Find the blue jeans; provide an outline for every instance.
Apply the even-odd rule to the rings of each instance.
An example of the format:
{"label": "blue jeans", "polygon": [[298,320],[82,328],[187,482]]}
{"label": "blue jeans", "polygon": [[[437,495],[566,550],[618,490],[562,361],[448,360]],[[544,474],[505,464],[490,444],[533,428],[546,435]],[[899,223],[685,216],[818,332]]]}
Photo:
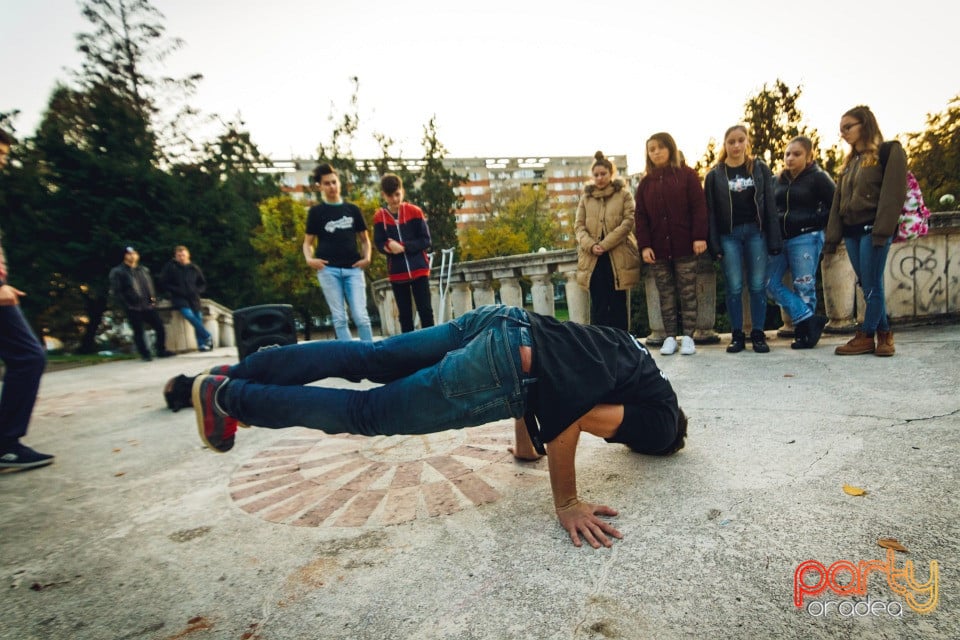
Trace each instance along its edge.
{"label": "blue jeans", "polygon": [[211,341],[212,337],[205,328],[199,313],[188,306],[179,309],[180,314],[194,327],[198,347],[201,347]]}
{"label": "blue jeans", "polygon": [[[813,231],[785,240],[783,250],[780,255],[769,257],[767,268],[767,292],[789,315],[794,325],[815,315],[817,302],[816,291],[816,274],[824,242],[824,233],[820,231]],[[783,277],[788,267],[794,282],[792,289],[783,284]]]}
{"label": "blue jeans", "polygon": [[366,306],[366,284],[363,270],[355,267],[344,268],[327,266],[317,272],[319,282],[332,316],[335,333],[338,340],[351,340],[352,336],[349,329],[345,303],[349,305],[351,315],[358,330],[361,341],[373,341],[371,325]]}
{"label": "blue jeans", "polygon": [[6,367],[0,399],[0,447],[8,447],[15,444],[25,435],[35,402],[46,361],[44,348],[34,334],[23,315],[19,304],[10,306],[0,306],[0,356]]}
{"label": "blue jeans", "polygon": [[[444,324],[374,342],[352,341],[315,341],[254,352],[227,372],[230,380],[218,397],[221,406],[228,414],[245,423],[270,428],[302,426],[328,432],[367,435],[423,434],[466,427],[523,415],[529,378],[522,371],[518,347],[526,342],[529,323],[525,310],[490,304]],[[364,378],[385,384],[368,391],[303,385],[329,377]]]}
{"label": "blue jeans", "polygon": [[765,323],[767,302],[765,289],[767,260],[768,254],[765,239],[757,224],[735,225],[731,234],[721,235],[722,265],[726,282],[726,306],[732,330],[743,331],[743,312],[741,298],[744,284],[743,279],[744,266],[747,271],[751,319],[753,328],[763,330]]}
{"label": "blue jeans", "polygon": [[866,307],[861,331],[872,333],[878,330],[889,331],[890,327],[885,304],[884,277],[885,266],[892,239],[888,239],[883,246],[878,247],[872,246],[872,234],[866,233],[859,238],[843,238],[853,268],[864,295]]}

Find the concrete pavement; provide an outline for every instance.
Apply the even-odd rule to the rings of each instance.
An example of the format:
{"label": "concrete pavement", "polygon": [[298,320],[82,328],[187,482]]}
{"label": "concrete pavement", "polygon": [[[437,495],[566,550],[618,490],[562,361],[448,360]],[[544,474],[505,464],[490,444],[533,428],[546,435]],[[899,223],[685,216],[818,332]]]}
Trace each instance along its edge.
{"label": "concrete pavement", "polygon": [[[426,437],[361,439],[302,430],[241,429],[234,450],[221,456],[201,447],[191,411],[167,412],[159,390],[168,377],[236,359],[234,349],[154,361],[127,361],[45,374],[27,444],[58,456],[53,467],[0,475],[0,639],[363,639],[924,638],[960,638],[960,325],[900,329],[895,358],[833,356],[833,347],[845,338],[829,336],[813,351],[795,352],[769,331],[771,354],[725,354],[723,345],[701,346],[693,357],[654,355],[673,382],[690,419],[688,446],[674,457],[646,458],[585,435],[577,457],[581,496],[620,509],[614,521],[625,536],[610,549],[574,548],[554,518],[545,461],[518,465],[507,452],[513,425],[505,422]],[[806,560],[822,563],[824,591],[816,596],[817,564],[805,574],[801,608],[794,605],[794,572]],[[865,596],[843,595],[864,561],[879,560],[866,577]],[[896,554],[892,572],[878,538],[895,538],[910,551]],[[924,590],[936,561],[937,591]],[[844,484],[866,489],[864,496],[847,495]]]}

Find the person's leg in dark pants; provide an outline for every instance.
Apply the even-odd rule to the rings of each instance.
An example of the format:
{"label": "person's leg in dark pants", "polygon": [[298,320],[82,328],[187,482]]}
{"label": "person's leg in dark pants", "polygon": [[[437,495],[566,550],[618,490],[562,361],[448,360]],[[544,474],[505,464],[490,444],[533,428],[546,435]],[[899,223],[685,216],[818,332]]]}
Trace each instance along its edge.
{"label": "person's leg in dark pants", "polygon": [[135,346],[142,359],[148,361],[152,359],[151,353],[146,344],[144,334],[144,323],[143,312],[138,310],[133,310],[127,309],[127,319],[130,324],[133,334],[133,338]]}
{"label": "person's leg in dark pants", "polygon": [[435,322],[433,312],[429,281],[429,277],[420,277],[411,282],[411,287],[415,304],[419,315],[421,328],[426,328],[434,326]]}
{"label": "person's leg in dark pants", "polygon": [[155,308],[147,311],[142,312],[144,321],[154,329],[156,341],[155,348],[157,356],[162,357],[174,356],[173,352],[167,350],[165,342],[165,331],[162,320]]}
{"label": "person's leg in dark pants", "polygon": [[414,330],[413,309],[413,305],[411,293],[411,281],[403,282],[390,282],[398,312],[398,317],[400,324],[402,333],[408,333]]}
{"label": "person's leg in dark pants", "polygon": [[49,464],[54,457],[38,453],[18,442],[26,433],[35,403],[46,361],[43,347],[30,328],[18,305],[0,306],[0,356],[6,367],[0,399],[0,468],[27,468]]}

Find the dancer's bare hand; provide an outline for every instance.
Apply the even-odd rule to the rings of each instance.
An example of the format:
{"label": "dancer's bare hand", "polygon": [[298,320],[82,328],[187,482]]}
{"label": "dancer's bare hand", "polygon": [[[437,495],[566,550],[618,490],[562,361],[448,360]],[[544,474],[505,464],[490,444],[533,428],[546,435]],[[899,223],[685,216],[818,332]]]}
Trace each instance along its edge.
{"label": "dancer's bare hand", "polygon": [[618,539],[622,539],[622,534],[608,522],[596,516],[618,516],[618,511],[608,506],[590,503],[577,500],[569,505],[558,507],[556,511],[561,524],[567,531],[574,545],[578,547],[582,546],[580,535],[594,548],[602,546],[609,547],[613,544],[608,535]]}

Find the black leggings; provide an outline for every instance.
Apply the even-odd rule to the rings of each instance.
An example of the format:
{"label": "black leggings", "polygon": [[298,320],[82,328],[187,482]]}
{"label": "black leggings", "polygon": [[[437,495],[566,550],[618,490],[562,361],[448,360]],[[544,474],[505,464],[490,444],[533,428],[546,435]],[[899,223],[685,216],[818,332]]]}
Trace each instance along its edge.
{"label": "black leggings", "polygon": [[614,288],[614,276],[609,253],[605,253],[599,256],[592,274],[589,287],[591,299],[591,325],[597,325],[608,326],[628,331],[627,323],[626,292]]}

